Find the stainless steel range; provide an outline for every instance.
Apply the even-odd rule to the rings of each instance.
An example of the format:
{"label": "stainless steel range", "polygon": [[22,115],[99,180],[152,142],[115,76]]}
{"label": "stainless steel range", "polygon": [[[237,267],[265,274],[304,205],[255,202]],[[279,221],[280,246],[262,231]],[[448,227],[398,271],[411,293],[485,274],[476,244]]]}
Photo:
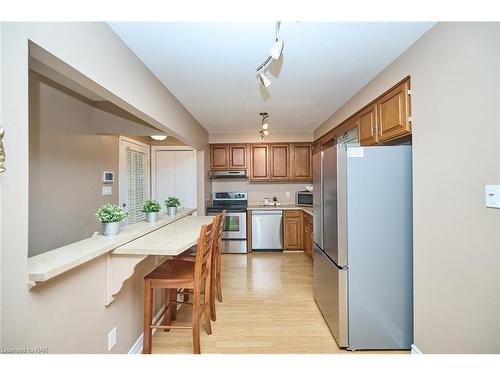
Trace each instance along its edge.
{"label": "stainless steel range", "polygon": [[247,192],[214,192],[212,206],[207,208],[207,215],[217,215],[226,209],[226,215],[222,237],[222,253],[247,253]]}

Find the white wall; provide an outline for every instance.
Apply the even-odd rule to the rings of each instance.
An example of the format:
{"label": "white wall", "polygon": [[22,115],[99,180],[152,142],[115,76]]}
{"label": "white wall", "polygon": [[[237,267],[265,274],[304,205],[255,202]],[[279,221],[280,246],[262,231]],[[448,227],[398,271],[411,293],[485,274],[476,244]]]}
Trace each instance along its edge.
{"label": "white wall", "polygon": [[439,23],[420,39],[319,127],[314,134],[316,138],[322,135],[406,76],[411,75],[413,131],[414,241],[414,342],[423,353],[500,353],[500,210],[484,208],[484,184],[500,184],[500,23]]}

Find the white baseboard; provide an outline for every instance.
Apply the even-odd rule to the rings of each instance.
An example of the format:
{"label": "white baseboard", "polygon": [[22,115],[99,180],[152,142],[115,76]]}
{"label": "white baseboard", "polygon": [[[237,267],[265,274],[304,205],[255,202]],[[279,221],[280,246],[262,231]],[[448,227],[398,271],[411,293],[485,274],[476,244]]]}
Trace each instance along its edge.
{"label": "white baseboard", "polygon": [[412,344],[411,347],[411,354],[423,354],[421,350],[419,349],[418,348],[415,344]]}
{"label": "white baseboard", "polygon": [[[143,334],[141,334],[128,352],[128,354],[141,354],[143,349]],[[154,316],[153,320],[153,324],[157,324],[163,317],[165,312],[165,306],[164,304],[155,316]],[[156,331],[156,328],[154,328],[152,332],[153,335]]]}

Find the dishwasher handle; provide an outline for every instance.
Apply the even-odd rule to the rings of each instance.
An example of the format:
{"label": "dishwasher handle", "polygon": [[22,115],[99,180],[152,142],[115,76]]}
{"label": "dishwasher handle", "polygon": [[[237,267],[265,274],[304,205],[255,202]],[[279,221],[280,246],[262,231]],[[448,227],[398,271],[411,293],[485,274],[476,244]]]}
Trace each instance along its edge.
{"label": "dishwasher handle", "polygon": [[252,212],[252,216],[282,216],[282,210],[253,210]]}

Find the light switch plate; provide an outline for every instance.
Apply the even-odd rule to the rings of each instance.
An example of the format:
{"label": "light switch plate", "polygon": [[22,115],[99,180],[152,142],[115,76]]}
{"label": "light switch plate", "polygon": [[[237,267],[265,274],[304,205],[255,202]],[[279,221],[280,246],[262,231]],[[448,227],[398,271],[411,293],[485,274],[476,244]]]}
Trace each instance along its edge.
{"label": "light switch plate", "polygon": [[103,186],[102,189],[102,195],[105,196],[111,196],[112,194],[112,187],[110,186]]}
{"label": "light switch plate", "polygon": [[116,344],[117,342],[117,329],[118,328],[114,327],[113,328],[108,334],[108,351],[111,351]]}
{"label": "light switch plate", "polygon": [[485,195],[486,207],[493,208],[500,208],[500,185],[486,185],[485,188]]}

